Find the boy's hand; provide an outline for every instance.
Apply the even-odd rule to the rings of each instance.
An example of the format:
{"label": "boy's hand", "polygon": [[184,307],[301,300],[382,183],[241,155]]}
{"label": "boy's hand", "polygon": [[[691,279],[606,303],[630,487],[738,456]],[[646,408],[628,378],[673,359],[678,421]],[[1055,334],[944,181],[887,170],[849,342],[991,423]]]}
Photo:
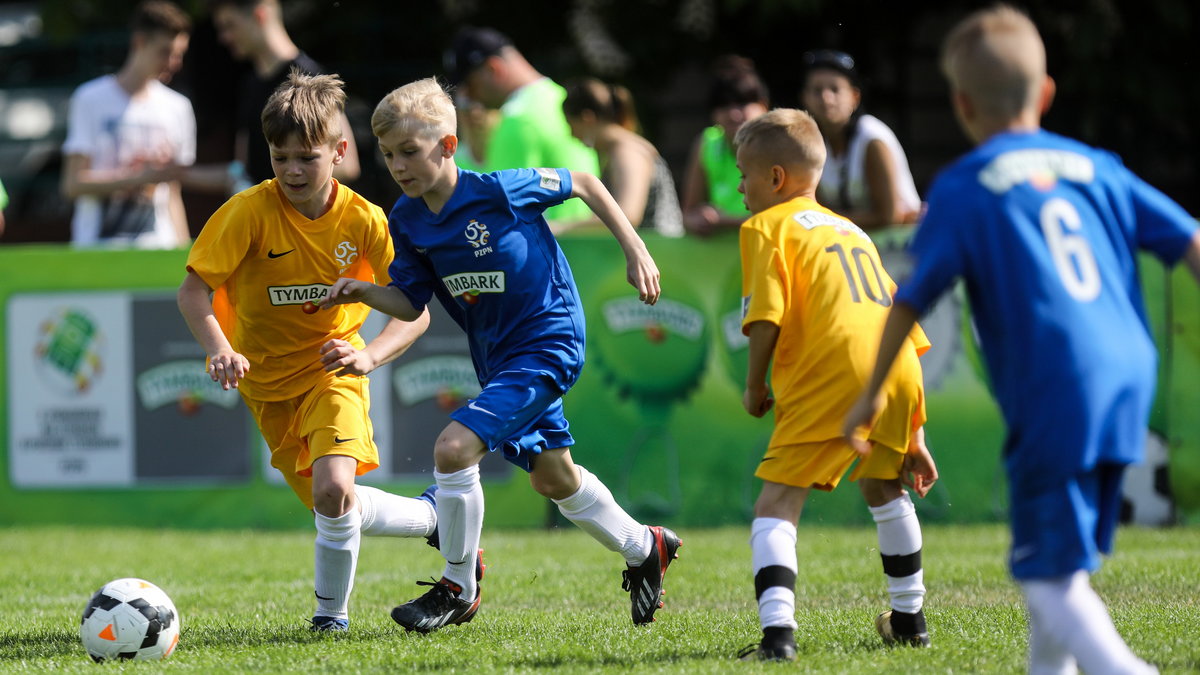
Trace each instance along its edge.
{"label": "boy's hand", "polygon": [[661,295],[660,280],[660,273],[654,261],[644,247],[641,251],[627,257],[627,278],[630,284],[638,290],[640,300],[649,305],[654,305]]}
{"label": "boy's hand", "polygon": [[223,390],[236,389],[240,380],[248,373],[250,365],[248,359],[239,353],[231,351],[227,352],[221,352],[212,356],[209,361],[208,371],[211,379],[220,385]]}
{"label": "boy's hand", "polygon": [[347,341],[339,339],[331,339],[322,345],[320,349],[322,363],[326,372],[334,372],[338,375],[366,375],[375,369],[376,365],[374,358],[365,350],[359,350]]}
{"label": "boy's hand", "polygon": [[843,424],[843,436],[849,444],[861,457],[865,457],[870,453],[871,444],[858,430],[867,428],[876,417],[882,406],[878,397],[870,397],[864,392],[851,408],[846,417]]}
{"label": "boy's hand", "polygon": [[911,487],[922,499],[926,496],[938,478],[938,473],[933,459],[924,441],[924,435],[923,428],[919,428],[913,437],[901,470],[901,480],[905,485]]}
{"label": "boy's hand", "polygon": [[338,304],[346,304],[360,301],[367,288],[374,285],[367,282],[351,278],[339,278],[333,285],[326,296],[318,305],[322,309],[329,309]]}
{"label": "boy's hand", "polygon": [[744,392],[743,401],[745,410],[751,415],[755,417],[762,417],[773,408],[774,403],[774,399],[770,394],[769,389],[765,386],[747,387]]}

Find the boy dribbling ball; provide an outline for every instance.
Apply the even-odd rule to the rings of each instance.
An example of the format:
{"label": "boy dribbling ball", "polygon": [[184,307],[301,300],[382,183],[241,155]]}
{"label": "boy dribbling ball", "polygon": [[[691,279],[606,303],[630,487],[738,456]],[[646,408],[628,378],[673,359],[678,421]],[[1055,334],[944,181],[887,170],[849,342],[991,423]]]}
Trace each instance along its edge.
{"label": "boy dribbling ball", "polygon": [[[756,505],[751,534],[752,562],[763,638],[739,655],[744,659],[793,660],[797,654],[794,638],[797,523],[810,489],[833,490],[859,455],[841,435],[840,421],[870,374],[871,359],[895,287],[869,237],[852,222],[815,203],[815,192],[827,152],[818,128],[807,112],[778,108],[744,124],[735,137],[737,164],[742,176],[739,189],[752,216],[740,228],[744,305],[743,330],[749,338],[749,365],[743,407],[758,418],[775,408],[775,427],[766,453],[755,475],[765,481]],[[856,434],[869,450],[849,477],[857,483],[876,523],[892,609],[877,616],[876,627],[886,644],[929,645],[923,607],[922,532],[905,484],[924,497],[937,479],[936,467],[924,443],[922,424],[925,420],[922,376],[918,355],[930,347],[924,333],[915,325],[904,341],[900,362],[887,380],[883,409]]]}
{"label": "boy dribbling ball", "polygon": [[554,501],[562,514],[626,561],[623,588],[630,592],[633,623],[650,623],[661,603],[663,577],[682,542],[670,529],[641,525],[627,514],[597,477],[572,461],[570,436],[561,398],[580,375],[584,354],[584,315],[570,268],[542,213],[571,197],[580,197],[610,229],[626,256],[628,280],[645,303],[654,305],[660,294],[658,268],[615,201],[594,175],[559,169],[516,169],[480,174],[456,167],[456,113],[451,99],[434,78],[408,83],[384,97],[373,114],[372,127],[389,170],[403,192],[389,215],[396,254],[386,287],[350,277],[338,280],[321,306],[328,308],[359,301],[407,322],[419,318],[435,296],[467,335],[482,393],[455,411],[434,446],[440,550],[446,562],[442,578],[425,595],[393,609],[392,618],[406,629],[425,633],[473,619],[482,599],[474,562],[483,524],[484,500],[478,464],[490,452],[497,452],[529,473],[532,488]]}
{"label": "boy dribbling ball", "polygon": [[1029,609],[1029,668],[1031,673],[1149,673],[1157,670],[1136,656],[1122,639],[1089,578],[1112,548],[1120,507],[1120,486],[1126,466],[1141,461],[1155,388],[1156,354],[1144,311],[1138,276],[1137,249],[1147,249],[1169,265],[1183,259],[1200,279],[1200,238],[1194,220],[1179,206],[1126,169],[1114,155],[1040,129],[1041,116],[1051,104],[1055,86],[1047,74],[1045,48],[1033,21],[1012,7],[1000,6],[973,13],[953,28],[943,43],[941,66],[951,86],[955,117],[977,146],[938,175],[929,192],[927,213],[911,241],[913,274],[899,290],[882,336],[873,377],[844,423],[848,432],[872,417],[878,388],[909,328],[958,277],[964,280],[993,390],[1009,431],[1004,445],[1012,535],[1009,565]]}
{"label": "boy dribbling ball", "polygon": [[368,372],[402,354],[427,328],[428,316],[423,314],[412,324],[393,320],[367,345],[358,333],[369,311],[360,305],[315,314],[304,308],[342,275],[367,280],[383,274],[394,257],[383,211],[331,178],[347,147],[339,121],[345,98],[340,79],[330,75],[308,76],[294,71],[269,100],[261,115],[275,177],[235,195],[211,216],[189,253],[186,277],[178,292],[178,304],[187,324],[208,355],[209,376],[224,389],[238,388],[271,451],[271,462],[314,516],[316,529],[313,631],[347,631],[349,601],[362,536],[437,537],[434,489],[414,499],[355,484],[355,477],[380,465],[369,416]]}

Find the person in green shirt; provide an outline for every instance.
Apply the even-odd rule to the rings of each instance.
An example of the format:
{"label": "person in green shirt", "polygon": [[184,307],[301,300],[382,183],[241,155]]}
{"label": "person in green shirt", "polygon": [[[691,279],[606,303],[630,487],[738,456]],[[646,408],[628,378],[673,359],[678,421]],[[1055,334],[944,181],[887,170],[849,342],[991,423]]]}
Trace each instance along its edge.
{"label": "person in green shirt", "polygon": [[727,56],[718,60],[713,69],[713,80],[707,103],[714,123],[702,131],[693,146],[684,177],[681,201],[685,229],[691,235],[708,236],[724,231],[735,231],[750,215],[737,188],[741,175],[737,167],[733,147],[733,137],[742,124],[767,112],[769,105],[768,91],[749,59],[738,56]]}
{"label": "person in green shirt", "polygon": [[[451,84],[461,88],[467,98],[499,111],[499,115],[487,141],[480,166],[483,171],[528,167],[563,168],[599,175],[599,167],[595,152],[573,137],[562,110],[562,103],[567,93],[562,87],[536,70],[513,45],[507,36],[491,28],[467,27],[458,32],[445,56],[445,69]],[[579,220],[591,214],[582,200],[572,199],[545,211],[547,220]]]}
{"label": "person in green shirt", "polygon": [[3,235],[5,227],[5,220],[3,210],[7,207],[9,199],[2,182],[0,182],[0,236]]}

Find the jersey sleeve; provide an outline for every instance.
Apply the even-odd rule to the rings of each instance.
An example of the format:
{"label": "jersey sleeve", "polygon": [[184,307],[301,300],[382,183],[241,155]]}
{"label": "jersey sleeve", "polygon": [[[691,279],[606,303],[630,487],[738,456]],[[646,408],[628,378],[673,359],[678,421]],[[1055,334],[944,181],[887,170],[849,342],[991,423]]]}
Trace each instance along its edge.
{"label": "jersey sleeve", "polygon": [[196,156],[196,123],[194,110],[190,102],[186,98],[180,102],[180,128],[178,132],[180,136],[180,143],[175,153],[175,162],[182,166],[190,166],[194,164]]}
{"label": "jersey sleeve", "polygon": [[531,168],[502,171],[496,174],[514,212],[520,219],[528,221],[540,216],[547,208],[560,204],[571,197],[573,186],[569,169]]}
{"label": "jersey sleeve", "polygon": [[250,207],[240,195],[235,195],[217,210],[209,219],[197,237],[188,255],[187,269],[199,275],[210,288],[217,289],[230,277],[248,254],[253,244],[253,225],[256,221]]}
{"label": "jersey sleeve", "polygon": [[439,283],[427,261],[415,251],[409,242],[393,228],[394,256],[388,269],[390,280],[388,285],[397,288],[406,295],[415,309],[420,312],[427,306],[434,294],[435,284]]}
{"label": "jersey sleeve", "polygon": [[1166,264],[1173,265],[1184,255],[1197,229],[1196,221],[1176,202],[1123,167],[1129,177],[1130,194],[1136,221],[1136,239],[1138,247],[1150,251]]}
{"label": "jersey sleeve", "polygon": [[84,89],[77,89],[69,100],[67,135],[61,151],[66,155],[73,154],[91,156],[96,152],[95,145],[96,141],[94,128],[95,112],[87,103]]}
{"label": "jersey sleeve", "polygon": [[750,324],[756,321],[766,321],[780,326],[785,308],[785,290],[788,286],[781,263],[781,253],[777,245],[759,229],[752,226],[754,219],[741,227],[739,235],[742,266],[743,310],[742,328],[744,334]]}
{"label": "jersey sleeve", "polygon": [[963,272],[967,253],[961,242],[970,216],[969,207],[954,202],[961,198],[954,187],[939,181],[930,191],[927,213],[911,239],[908,249],[913,265],[911,274],[899,287],[894,300],[912,306],[919,314],[923,314]]}

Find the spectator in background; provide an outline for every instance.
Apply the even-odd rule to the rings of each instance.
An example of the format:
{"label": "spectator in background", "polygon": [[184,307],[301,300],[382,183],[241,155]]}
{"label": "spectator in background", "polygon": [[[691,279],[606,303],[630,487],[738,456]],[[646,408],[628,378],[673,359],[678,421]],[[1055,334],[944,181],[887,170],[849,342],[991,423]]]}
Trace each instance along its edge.
{"label": "spectator in background", "polygon": [[904,151],[892,130],[879,119],[863,112],[860,80],[854,59],[846,53],[829,50],[816,50],[804,54],[805,78],[801,93],[803,105],[815,119],[824,137],[828,155],[817,193],[818,202],[841,213],[865,230],[877,229],[891,225],[915,223],[921,204]]}
{"label": "spectator in background", "polygon": [[[499,111],[499,117],[491,131],[482,160],[483,171],[533,167],[558,167],[595,174],[599,173],[596,153],[572,137],[561,106],[567,93],[562,87],[536,70],[502,33],[490,28],[467,27],[458,32],[444,58],[444,66],[451,84],[462,88],[467,98]],[[590,218],[591,212],[581,200],[573,199],[546,210],[545,217],[552,221],[578,221]]]}
{"label": "spectator in background", "polygon": [[[235,59],[248,61],[252,67],[239,86],[237,92],[236,132],[234,157],[244,168],[246,176],[253,184],[274,177],[267,143],[262,131],[261,115],[266,102],[294,67],[304,74],[320,74],[326,71],[292,41],[284,24],[280,3],[276,0],[210,0],[209,4],[219,40],[228,48]],[[352,129],[346,116],[341,113],[341,127],[348,144],[344,161],[334,169],[334,177],[341,182],[355,181],[361,173],[359,155]]]}
{"label": "spectator in background", "polygon": [[689,233],[705,236],[721,231],[736,229],[750,215],[738,191],[740,179],[733,147],[733,138],[742,124],[765,113],[769,106],[769,92],[749,59],[738,56],[726,56],[718,60],[713,71],[714,78],[709,95],[708,105],[713,124],[702,132],[695,142],[687,165],[682,194],[684,225]]}
{"label": "spectator in background", "polygon": [[460,94],[455,99],[459,145],[455,156],[457,165],[462,168],[478,172],[485,172],[484,165],[486,148],[492,132],[499,118],[499,110],[488,108],[480,103]]}
{"label": "spectator in background", "polygon": [[65,197],[76,201],[71,230],[73,244],[122,243],[148,248],[172,248],[190,240],[179,182],[184,167],[195,161],[195,119],[190,100],[165,85],[179,69],[188,46],[191,21],[184,11],[168,0],[148,0],[137,7],[132,16],[129,54],[119,72],[91,80],[79,86],[71,97],[61,188]]}
{"label": "spectator in background", "polygon": [[681,236],[683,232],[682,214],[670,169],[653,144],[637,133],[637,120],[631,94],[626,88],[587,78],[567,85],[563,109],[573,136],[596,151],[599,161],[602,181],[613,195],[623,212],[634,226],[653,230],[666,236]]}

